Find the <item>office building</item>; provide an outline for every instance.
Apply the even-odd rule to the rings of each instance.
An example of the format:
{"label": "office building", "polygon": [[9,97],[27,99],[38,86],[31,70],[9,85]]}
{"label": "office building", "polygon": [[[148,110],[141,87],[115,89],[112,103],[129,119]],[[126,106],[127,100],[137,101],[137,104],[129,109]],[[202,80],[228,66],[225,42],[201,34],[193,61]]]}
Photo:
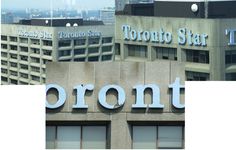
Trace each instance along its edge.
{"label": "office building", "polygon": [[1,22],[2,24],[13,23],[14,19],[13,14],[10,12],[3,12],[5,11],[1,12]]}
{"label": "office building", "polygon": [[195,2],[196,1],[172,0],[158,0],[151,3],[126,4],[123,11],[116,11],[115,39],[116,47],[116,60],[121,61],[155,61],[162,60],[184,62],[185,64],[185,68],[186,80],[199,80],[203,81],[208,80],[236,80],[236,54],[236,1],[228,1],[202,0]]}
{"label": "office building", "polygon": [[103,8],[105,9],[100,10],[100,16],[101,22],[102,20],[104,24],[109,25],[116,23],[115,22],[115,9],[111,8]]}
{"label": "office building", "polygon": [[184,149],[184,102],[184,63],[172,61],[164,61],[160,60],[159,62],[104,62],[68,63],[52,62],[47,64],[47,77],[46,81],[47,87],[46,110],[46,148],[51,149],[108,149],[136,149],[140,148],[145,149]]}
{"label": "office building", "polygon": [[47,62],[56,61],[62,62],[75,61],[112,61],[114,58],[114,25],[105,25],[100,21],[85,21],[81,19],[32,19],[30,20],[22,20],[17,24],[2,24],[1,31],[1,84],[41,84],[45,83],[46,76],[45,74]]}

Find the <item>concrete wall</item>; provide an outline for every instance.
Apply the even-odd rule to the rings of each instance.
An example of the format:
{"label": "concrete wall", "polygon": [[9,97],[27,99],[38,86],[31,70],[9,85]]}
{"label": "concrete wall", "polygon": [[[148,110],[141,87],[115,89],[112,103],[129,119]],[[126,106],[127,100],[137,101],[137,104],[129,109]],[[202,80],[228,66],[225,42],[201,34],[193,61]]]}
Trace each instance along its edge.
{"label": "concrete wall", "polygon": [[[175,110],[170,102],[171,99],[170,90],[168,90],[168,85],[174,82],[176,77],[181,77],[181,84],[183,84],[185,79],[184,72],[184,64],[177,62],[169,62],[161,61],[159,62],[138,62],[119,62],[107,63],[103,62],[99,63],[51,63],[47,64],[47,77],[46,82],[47,84],[54,83],[63,87],[67,94],[67,98],[65,104],[61,107],[55,110],[51,110],[47,109],[46,120],[48,123],[61,122],[66,122],[70,121],[75,122],[81,122],[85,123],[91,121],[99,122],[104,121],[109,122],[110,131],[110,148],[131,148],[131,134],[128,122],[135,122],[140,121],[148,124],[148,122],[157,122],[161,121],[168,122],[172,121],[177,122],[184,122],[184,110]],[[132,109],[131,105],[135,103],[135,91],[131,88],[137,84],[147,84],[149,83],[156,84],[159,86],[161,93],[161,103],[165,105],[164,109]],[[108,84],[116,84],[122,87],[126,93],[126,101],[123,107],[113,110],[108,110],[102,107],[98,102],[98,93],[101,88]],[[73,87],[79,84],[87,84],[89,83],[94,84],[94,90],[86,94],[85,99],[88,109],[79,110],[77,109],[72,109],[72,107],[75,103],[75,94],[73,91]],[[110,104],[116,104],[116,94],[112,91],[107,93],[107,102]],[[47,94],[47,98],[50,103],[55,102],[56,98],[55,91],[50,90]],[[145,94],[145,103],[150,104],[152,95],[148,89]],[[181,103],[184,103],[184,95],[182,92],[181,97]]]}

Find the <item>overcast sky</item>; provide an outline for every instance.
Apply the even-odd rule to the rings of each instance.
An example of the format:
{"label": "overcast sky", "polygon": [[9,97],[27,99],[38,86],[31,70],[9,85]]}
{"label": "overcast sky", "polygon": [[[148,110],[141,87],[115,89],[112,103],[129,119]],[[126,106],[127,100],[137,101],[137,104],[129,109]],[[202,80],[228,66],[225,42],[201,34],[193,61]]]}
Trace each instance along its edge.
{"label": "overcast sky", "polygon": [[[106,7],[114,7],[115,5],[115,0],[52,0],[54,9],[55,8],[65,8],[71,6],[74,8],[79,9],[98,9]],[[29,8],[50,9],[50,0],[1,0],[1,8],[6,9],[4,8],[11,9],[22,9]]]}

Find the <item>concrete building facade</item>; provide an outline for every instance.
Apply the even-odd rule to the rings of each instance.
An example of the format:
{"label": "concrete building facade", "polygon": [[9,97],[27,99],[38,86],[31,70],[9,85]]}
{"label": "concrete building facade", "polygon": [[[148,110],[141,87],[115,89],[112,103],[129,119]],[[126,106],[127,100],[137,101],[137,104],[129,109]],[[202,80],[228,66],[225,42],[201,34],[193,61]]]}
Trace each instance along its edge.
{"label": "concrete building facade", "polygon": [[[162,1],[156,1],[152,4],[141,4],[127,5],[123,11],[117,12],[116,17],[115,33],[116,41],[116,60],[125,61],[156,61],[161,59],[178,61],[185,63],[185,68],[186,80],[236,80],[236,70],[234,54],[236,49],[235,38],[233,40],[231,36],[236,36],[236,18],[233,7],[236,6],[236,1],[222,2],[210,2],[206,6],[204,2]],[[190,7],[194,4],[198,8],[197,12],[193,12]],[[219,7],[220,5],[225,11],[220,10],[216,11]],[[206,15],[205,12],[207,8],[208,13]]]}
{"label": "concrete building facade", "polygon": [[50,23],[51,20],[46,20],[34,19],[35,23],[34,25],[17,24],[2,24],[1,31],[1,78],[2,84],[41,84],[45,83],[46,74],[45,76],[46,62],[57,61],[112,61],[114,58],[114,26],[110,25],[100,25],[92,24],[80,25],[80,22],[76,23],[68,23],[63,26],[56,22]]}
{"label": "concrete building facade", "polygon": [[[169,88],[179,79],[181,86],[184,82],[184,64],[179,62],[169,61],[161,61],[157,62],[116,62],[108,63],[104,62],[90,63],[51,63],[47,64],[47,77],[46,82],[48,86],[55,84],[61,87],[65,93],[58,92],[54,85],[47,89],[47,102],[50,103],[46,111],[46,148],[88,148],[92,149],[97,148],[117,148],[121,149],[142,148],[150,148],[154,149],[167,148],[172,148],[180,149],[184,148],[184,107],[178,109],[173,103],[173,89]],[[133,87],[138,85],[147,85],[147,88],[140,94],[144,94],[143,107],[137,107],[137,95],[138,90]],[[84,92],[75,91],[75,87],[79,85],[84,86],[89,84],[94,85],[94,88]],[[184,106],[184,89],[179,90],[180,104]],[[104,89],[110,85],[114,86],[105,92],[105,101],[106,105],[102,102],[101,97]],[[84,103],[88,107],[77,107],[79,102],[84,93]],[[160,95],[160,103],[164,107],[152,107],[153,103],[157,100]],[[52,108],[58,103],[57,98],[61,98],[64,96],[66,97],[64,103]],[[154,84],[159,87],[154,90],[150,88],[150,84]],[[124,104],[119,103],[123,96],[125,96]],[[113,106],[111,109],[106,106]],[[121,93],[123,89],[124,95]]]}

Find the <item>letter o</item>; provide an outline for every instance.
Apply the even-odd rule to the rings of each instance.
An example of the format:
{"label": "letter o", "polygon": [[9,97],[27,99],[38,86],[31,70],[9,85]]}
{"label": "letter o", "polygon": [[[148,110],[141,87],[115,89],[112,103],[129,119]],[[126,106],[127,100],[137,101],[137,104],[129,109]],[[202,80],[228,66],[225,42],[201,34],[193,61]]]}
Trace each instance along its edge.
{"label": "letter o", "polygon": [[56,103],[54,104],[52,104],[48,103],[47,98],[46,101],[46,108],[53,109],[55,109],[62,106],[65,102],[66,98],[66,93],[64,89],[60,86],[56,84],[49,84],[47,85],[46,86],[46,93],[51,89],[56,89],[58,92],[58,99]]}
{"label": "letter o", "polygon": [[143,33],[143,37],[142,35],[144,41],[148,42],[150,39],[150,33],[148,31],[144,31]]}
{"label": "letter o", "polygon": [[[120,86],[114,85],[108,85],[106,86],[105,86],[99,91],[98,100],[100,104],[104,107],[108,109],[115,109],[121,107],[125,102],[125,91]],[[115,89],[118,93],[118,100],[117,104],[113,105],[108,104],[106,101],[106,94],[109,89]]]}
{"label": "letter o", "polygon": [[170,44],[172,40],[172,34],[170,32],[166,32],[164,38],[165,38],[165,42],[168,44]]}
{"label": "letter o", "polygon": [[135,41],[137,37],[136,31],[135,30],[131,30],[130,35],[131,40]]}

